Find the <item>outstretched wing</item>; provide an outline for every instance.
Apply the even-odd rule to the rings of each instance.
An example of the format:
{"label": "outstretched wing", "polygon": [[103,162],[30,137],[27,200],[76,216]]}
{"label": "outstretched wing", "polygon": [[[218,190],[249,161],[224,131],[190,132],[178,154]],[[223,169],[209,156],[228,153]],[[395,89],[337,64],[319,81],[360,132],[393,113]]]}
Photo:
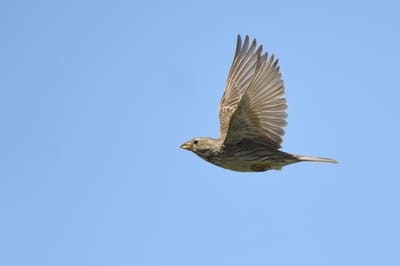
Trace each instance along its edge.
{"label": "outstretched wing", "polygon": [[224,141],[225,145],[238,143],[241,139],[248,139],[261,142],[269,145],[273,148],[279,149],[281,145],[287,115],[286,112],[287,105],[284,95],[284,86],[279,69],[278,61],[273,55],[269,58],[267,53],[258,58],[255,71],[252,75],[248,87],[244,92],[237,107],[231,117],[228,130]]}
{"label": "outstretched wing", "polygon": [[248,87],[256,71],[257,65],[260,59],[262,50],[262,45],[256,51],[256,40],[254,39],[250,46],[249,37],[246,35],[243,45],[240,35],[238,35],[235,54],[227,80],[224,93],[221,100],[219,113],[220,121],[220,139],[225,139],[228,132],[230,120],[232,115],[238,107],[240,100]]}

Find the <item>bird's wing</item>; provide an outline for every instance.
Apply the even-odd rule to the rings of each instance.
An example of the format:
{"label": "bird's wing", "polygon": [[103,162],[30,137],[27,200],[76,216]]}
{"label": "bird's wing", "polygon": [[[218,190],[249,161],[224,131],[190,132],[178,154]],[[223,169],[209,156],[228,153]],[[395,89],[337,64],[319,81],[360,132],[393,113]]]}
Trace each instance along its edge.
{"label": "bird's wing", "polygon": [[232,115],[238,107],[241,98],[248,87],[256,71],[257,63],[260,58],[262,50],[262,45],[256,51],[256,40],[254,39],[250,46],[249,36],[246,36],[243,45],[240,35],[238,35],[235,55],[230,69],[225,88],[220,104],[219,116],[220,120],[220,139],[225,139],[227,132],[228,134],[229,124]]}
{"label": "bird's wing", "polygon": [[280,148],[281,143],[287,116],[286,111],[287,106],[284,94],[284,86],[279,69],[278,60],[274,58],[273,54],[270,58],[266,53],[258,58],[255,71],[252,75],[247,89],[242,96],[238,105],[231,117],[228,131],[224,140],[225,145],[238,143],[242,139],[250,139],[254,141],[261,141],[276,149]]}

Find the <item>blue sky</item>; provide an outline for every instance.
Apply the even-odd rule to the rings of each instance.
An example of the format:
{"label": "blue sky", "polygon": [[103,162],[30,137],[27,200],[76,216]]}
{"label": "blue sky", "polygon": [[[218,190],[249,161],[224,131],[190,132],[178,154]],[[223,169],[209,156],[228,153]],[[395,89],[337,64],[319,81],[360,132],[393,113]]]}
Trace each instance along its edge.
{"label": "blue sky", "polygon": [[[329,3],[305,1],[201,1],[194,3],[179,1],[4,1],[0,3],[0,123],[0,266],[23,265],[185,265],[400,265],[400,231],[398,155],[400,130],[398,125],[399,105],[400,18],[398,14],[399,6],[395,2],[335,1]],[[279,58],[286,89],[289,116],[282,150],[288,152],[337,158],[339,165],[305,163],[288,166],[282,170],[262,173],[238,173],[218,168],[179,148],[180,144],[193,136],[218,136],[218,106],[232,58],[238,33],[254,37]]]}

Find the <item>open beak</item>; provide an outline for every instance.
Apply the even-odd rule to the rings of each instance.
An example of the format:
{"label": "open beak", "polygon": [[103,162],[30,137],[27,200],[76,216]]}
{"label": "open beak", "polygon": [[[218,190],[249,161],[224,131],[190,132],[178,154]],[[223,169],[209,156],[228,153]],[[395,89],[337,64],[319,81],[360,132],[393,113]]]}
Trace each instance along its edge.
{"label": "open beak", "polygon": [[187,142],[183,144],[180,146],[180,148],[188,150],[191,150],[192,146],[192,143],[191,142]]}

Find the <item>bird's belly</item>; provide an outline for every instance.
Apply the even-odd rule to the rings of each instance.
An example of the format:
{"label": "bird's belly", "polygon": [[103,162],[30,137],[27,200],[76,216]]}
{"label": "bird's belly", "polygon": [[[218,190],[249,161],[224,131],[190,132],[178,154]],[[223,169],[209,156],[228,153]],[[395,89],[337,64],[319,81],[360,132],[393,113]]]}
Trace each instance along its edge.
{"label": "bird's belly", "polygon": [[273,169],[276,170],[280,170],[284,166],[291,163],[296,162],[296,158],[291,155],[277,150],[273,150],[268,147],[258,145],[254,145],[251,147],[240,147],[228,148],[218,153],[212,154],[204,159],[218,166],[235,171],[246,172],[261,172]]}
{"label": "bird's belly", "polygon": [[280,170],[282,167],[282,165],[276,164],[270,162],[256,161],[246,161],[240,160],[233,158],[225,158],[225,159],[219,162],[213,162],[217,165],[222,167],[226,169],[243,172],[261,172],[266,171],[271,169]]}

